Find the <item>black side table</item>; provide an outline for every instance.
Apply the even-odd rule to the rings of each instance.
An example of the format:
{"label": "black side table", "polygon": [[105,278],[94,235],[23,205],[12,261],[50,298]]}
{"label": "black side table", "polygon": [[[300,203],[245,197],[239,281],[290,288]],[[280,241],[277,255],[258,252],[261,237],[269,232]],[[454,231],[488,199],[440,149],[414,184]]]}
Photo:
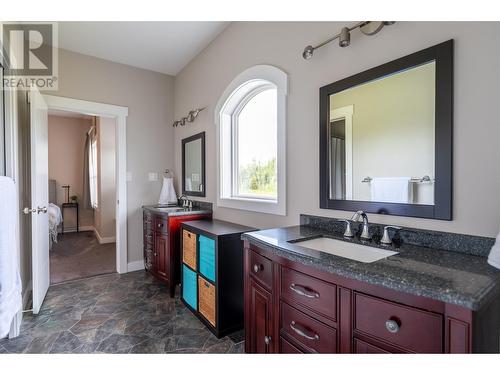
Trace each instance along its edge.
{"label": "black side table", "polygon": [[61,231],[62,229],[62,234],[64,234],[64,225],[65,221],[64,216],[64,209],[67,208],[72,208],[76,210],[76,230],[78,234],[79,232],[79,204],[76,202],[72,203],[63,203],[62,206],[61,211],[63,219],[62,222],[62,226]]}

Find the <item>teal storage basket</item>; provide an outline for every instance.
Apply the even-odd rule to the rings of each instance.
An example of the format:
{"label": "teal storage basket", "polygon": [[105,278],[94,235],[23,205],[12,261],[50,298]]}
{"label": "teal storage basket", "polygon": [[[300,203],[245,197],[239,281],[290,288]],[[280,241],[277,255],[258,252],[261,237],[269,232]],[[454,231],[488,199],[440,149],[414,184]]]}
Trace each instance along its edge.
{"label": "teal storage basket", "polygon": [[213,282],[215,282],[215,242],[213,239],[206,237],[200,234],[198,239],[199,243],[199,272],[208,279]]}
{"label": "teal storage basket", "polygon": [[195,272],[190,269],[185,265],[183,265],[182,293],[184,301],[190,305],[193,309],[197,310],[197,276]]}

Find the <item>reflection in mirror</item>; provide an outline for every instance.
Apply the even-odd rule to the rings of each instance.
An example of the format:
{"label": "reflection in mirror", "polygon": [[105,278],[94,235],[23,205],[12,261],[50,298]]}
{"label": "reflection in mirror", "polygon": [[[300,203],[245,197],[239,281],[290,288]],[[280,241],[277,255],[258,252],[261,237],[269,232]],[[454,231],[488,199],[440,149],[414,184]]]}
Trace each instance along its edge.
{"label": "reflection in mirror", "polygon": [[434,205],[435,149],[435,60],[427,63],[364,83],[330,95],[329,100],[329,121],[328,132],[329,148],[329,199]]}
{"label": "reflection in mirror", "polygon": [[183,162],[183,193],[188,195],[205,196],[204,184],[205,178],[204,173],[205,165],[204,167],[205,157],[204,132],[182,140]]}

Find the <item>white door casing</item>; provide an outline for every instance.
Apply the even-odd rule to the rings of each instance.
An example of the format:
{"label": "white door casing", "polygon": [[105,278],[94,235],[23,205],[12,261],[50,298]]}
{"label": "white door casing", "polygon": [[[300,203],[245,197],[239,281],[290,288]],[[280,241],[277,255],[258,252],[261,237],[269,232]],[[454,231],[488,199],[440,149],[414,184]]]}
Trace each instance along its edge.
{"label": "white door casing", "polygon": [[126,161],[126,121],[128,114],[128,107],[126,107],[71,98],[48,95],[43,95],[48,107],[52,110],[58,110],[112,118],[116,118],[116,136],[115,140],[116,150],[116,213],[116,268],[118,273],[124,273],[128,272],[130,267],[127,261],[127,202]]}
{"label": "white door casing", "polygon": [[32,263],[33,297],[33,313],[38,315],[50,284],[49,256],[49,230],[47,209],[48,205],[48,108],[44,99],[38,90],[34,89],[30,91],[30,116],[31,170],[31,207],[35,211],[31,213],[32,217]]}

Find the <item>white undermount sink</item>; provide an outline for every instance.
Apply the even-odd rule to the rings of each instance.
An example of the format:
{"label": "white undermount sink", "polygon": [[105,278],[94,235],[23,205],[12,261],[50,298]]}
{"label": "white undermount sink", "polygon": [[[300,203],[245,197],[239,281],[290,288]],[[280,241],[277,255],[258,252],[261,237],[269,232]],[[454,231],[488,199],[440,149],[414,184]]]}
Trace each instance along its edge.
{"label": "white undermount sink", "polygon": [[293,244],[306,248],[315,250],[350,259],[365,263],[371,263],[399,253],[394,251],[371,247],[325,237],[321,237],[313,239],[301,241],[294,241]]}
{"label": "white undermount sink", "polygon": [[155,206],[154,208],[161,211],[169,212],[173,212],[183,210],[185,209],[185,207],[175,206]]}

